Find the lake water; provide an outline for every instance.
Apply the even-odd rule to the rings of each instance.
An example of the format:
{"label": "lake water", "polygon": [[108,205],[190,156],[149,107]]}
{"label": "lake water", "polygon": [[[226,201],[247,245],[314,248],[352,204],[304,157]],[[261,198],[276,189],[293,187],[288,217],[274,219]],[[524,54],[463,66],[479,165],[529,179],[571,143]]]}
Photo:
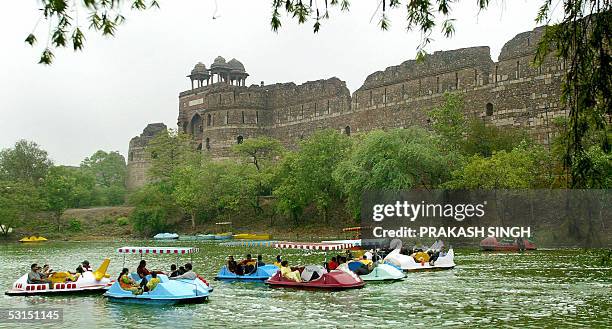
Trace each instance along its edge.
{"label": "lake water", "polygon": [[[0,244],[0,285],[6,291],[17,278],[28,270],[31,263],[50,264],[55,270],[73,269],[86,258],[95,269],[106,256],[111,258],[109,272],[115,279],[123,264],[123,256],[116,253],[117,248],[126,245],[166,245],[199,247],[201,251],[193,256],[195,270],[211,281],[215,289],[207,303],[178,306],[149,306],[111,303],[100,295],[81,297],[60,296],[0,297],[0,307],[61,307],[64,313],[64,328],[106,327],[155,327],[159,328],[208,327],[282,327],[286,328],[385,327],[404,328],[409,326],[436,327],[568,327],[572,326],[609,327],[612,322],[612,268],[601,264],[602,251],[562,250],[542,250],[525,253],[483,253],[476,250],[456,250],[456,268],[448,271],[410,273],[403,282],[370,284],[359,290],[331,292],[273,289],[259,283],[225,283],[212,280],[227,255],[243,256],[247,252],[264,254],[264,261],[271,262],[278,251],[271,248],[256,248],[226,247],[213,243],[175,242],[159,244],[148,241],[126,243],[104,242],[50,242],[42,244]],[[284,250],[280,253],[293,264],[323,263],[324,253],[296,250]],[[146,257],[150,269],[167,269],[177,258],[172,256]],[[127,267],[134,269],[140,259],[140,255],[127,255]],[[189,256],[182,256],[180,263],[189,262]],[[0,328],[10,328],[16,325],[0,324]]]}

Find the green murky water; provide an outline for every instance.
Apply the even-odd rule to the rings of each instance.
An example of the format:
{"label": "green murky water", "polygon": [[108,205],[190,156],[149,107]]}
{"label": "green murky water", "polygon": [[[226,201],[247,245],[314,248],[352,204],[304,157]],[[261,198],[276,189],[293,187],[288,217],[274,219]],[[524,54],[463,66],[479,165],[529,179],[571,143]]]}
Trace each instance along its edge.
{"label": "green murky water", "polygon": [[[61,307],[64,312],[64,327],[155,327],[159,328],[208,327],[283,327],[287,328],[356,327],[389,327],[404,328],[409,326],[436,327],[568,327],[572,326],[609,327],[612,322],[612,268],[600,265],[601,252],[574,250],[542,250],[524,254],[512,253],[482,253],[476,250],[456,250],[456,268],[450,271],[409,273],[406,281],[388,284],[368,284],[364,289],[338,292],[305,291],[267,288],[264,284],[212,282],[215,289],[207,303],[195,305],[173,306],[148,306],[111,303],[101,296],[73,297],[68,296],[0,297],[0,307]],[[42,244],[0,244],[0,282],[3,291],[8,289],[16,278],[26,271],[32,262],[51,264],[54,269],[73,269],[86,258],[95,268],[106,255],[112,258],[109,272],[115,277],[122,266],[123,258],[114,251],[126,243],[74,242],[66,243],[51,242]],[[211,280],[228,254],[263,253],[265,261],[271,261],[277,251],[269,248],[224,247],[214,243],[177,242],[164,245],[196,246],[201,249],[194,257],[195,270]],[[294,250],[281,252],[292,264],[321,263],[325,254]],[[172,256],[147,257],[150,269],[167,269],[177,258]],[[141,258],[137,255],[127,256],[127,264],[132,270]],[[151,242],[132,243],[128,245],[162,245]],[[183,256],[180,263],[189,262],[189,257]],[[16,326],[0,323],[2,329]]]}

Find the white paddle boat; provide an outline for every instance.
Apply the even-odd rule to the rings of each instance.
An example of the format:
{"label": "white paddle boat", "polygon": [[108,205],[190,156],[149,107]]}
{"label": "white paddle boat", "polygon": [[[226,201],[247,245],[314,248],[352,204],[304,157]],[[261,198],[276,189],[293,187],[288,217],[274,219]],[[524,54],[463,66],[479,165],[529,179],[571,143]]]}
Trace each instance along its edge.
{"label": "white paddle boat", "polygon": [[105,259],[97,270],[93,271],[86,271],[81,274],[72,274],[69,272],[56,272],[49,276],[50,283],[28,283],[28,274],[24,275],[14,282],[11,289],[5,292],[6,295],[13,296],[47,295],[62,294],[70,294],[87,293],[102,292],[109,288],[112,284],[109,274],[105,273],[111,260]]}

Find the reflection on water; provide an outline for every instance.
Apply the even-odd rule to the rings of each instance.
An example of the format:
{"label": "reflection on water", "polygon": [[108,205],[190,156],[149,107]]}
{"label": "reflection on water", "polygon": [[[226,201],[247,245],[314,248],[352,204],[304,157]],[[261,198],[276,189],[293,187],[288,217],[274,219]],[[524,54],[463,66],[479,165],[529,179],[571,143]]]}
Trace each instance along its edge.
{"label": "reflection on water", "polygon": [[[212,281],[213,277],[230,252],[238,257],[247,252],[264,254],[264,260],[271,261],[279,251],[268,248],[249,249],[232,247],[221,247],[213,243],[184,243],[180,246],[198,246],[201,252],[194,256],[195,270],[213,282],[215,289],[209,302],[196,305],[170,306],[152,306],[110,303],[100,295],[80,297],[60,296],[10,297],[3,295],[0,299],[0,307],[61,307],[64,311],[64,326],[79,327],[117,327],[150,326],[179,328],[208,326],[253,327],[293,326],[298,327],[403,327],[410,325],[429,327],[452,326],[478,326],[541,327],[576,326],[603,327],[609,325],[612,316],[611,269],[601,265],[596,251],[564,250],[535,251],[526,254],[510,253],[482,253],[476,250],[456,250],[457,268],[449,271],[409,273],[406,281],[388,284],[368,284],[364,289],[338,292],[325,292],[279,289],[272,289],[260,283],[229,283]],[[51,264],[52,268],[74,270],[80,261],[88,259],[94,268],[107,256],[112,259],[109,271],[114,278],[123,265],[123,257],[114,252],[125,243],[73,242],[50,242],[38,245],[9,244],[0,246],[0,282],[4,291],[34,262]],[[291,250],[280,253],[293,264],[322,263],[325,254]],[[148,268],[168,270],[170,264],[177,262],[176,256],[147,256]],[[127,256],[127,267],[134,269],[140,256]],[[180,264],[190,261],[189,256],[180,258]],[[149,241],[139,245],[155,244]],[[2,328],[11,326],[0,324]]]}

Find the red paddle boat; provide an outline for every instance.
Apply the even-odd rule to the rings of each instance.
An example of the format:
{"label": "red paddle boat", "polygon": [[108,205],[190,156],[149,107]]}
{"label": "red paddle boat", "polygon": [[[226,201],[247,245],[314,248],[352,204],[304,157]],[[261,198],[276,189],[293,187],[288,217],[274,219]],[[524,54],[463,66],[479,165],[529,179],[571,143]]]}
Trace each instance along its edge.
{"label": "red paddle boat", "polygon": [[508,251],[531,250],[536,250],[536,245],[532,242],[526,239],[520,240],[516,239],[512,241],[499,241],[494,237],[491,236],[486,238],[480,242],[480,246],[483,251]]}
{"label": "red paddle boat", "polygon": [[[294,269],[300,272],[302,281],[300,282],[283,277],[280,270],[269,279],[264,282],[272,287],[309,289],[322,290],[341,290],[361,288],[366,284],[360,277],[353,273],[349,273],[339,270],[335,270],[328,272],[321,266],[314,265]],[[345,243],[307,243],[285,242],[275,243],[274,247],[280,248],[331,251],[334,250],[343,250],[352,246]]]}

